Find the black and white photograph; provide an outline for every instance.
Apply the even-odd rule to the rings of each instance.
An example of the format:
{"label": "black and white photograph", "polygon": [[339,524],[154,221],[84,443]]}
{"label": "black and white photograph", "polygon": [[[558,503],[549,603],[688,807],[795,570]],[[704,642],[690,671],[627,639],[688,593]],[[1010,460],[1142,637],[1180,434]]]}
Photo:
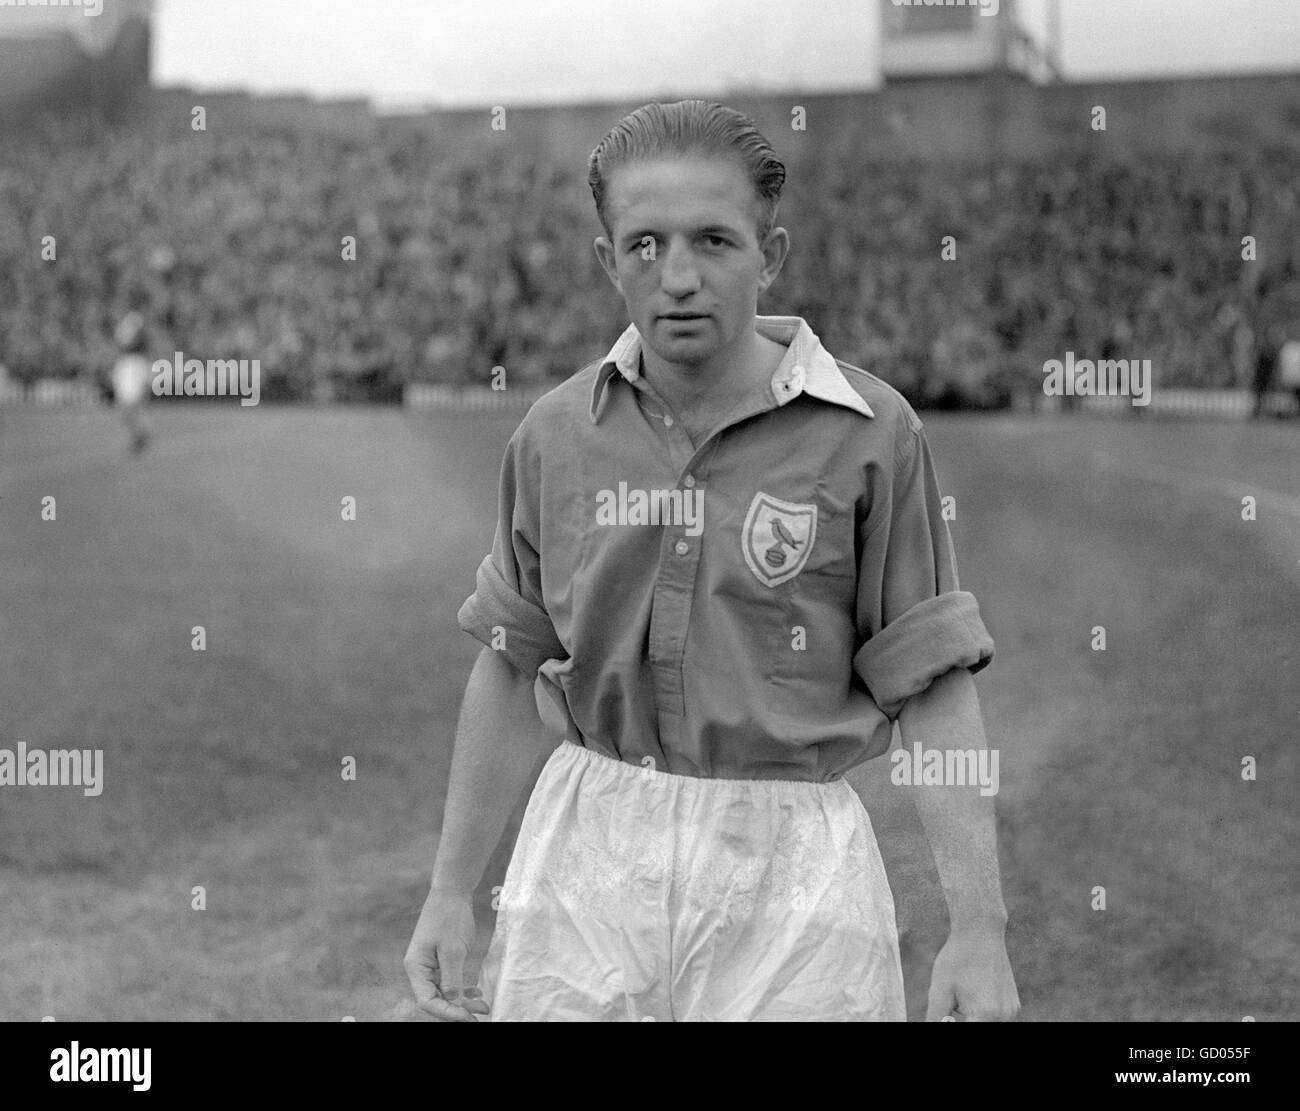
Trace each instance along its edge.
{"label": "black and white photograph", "polygon": [[[134,1023],[958,1022],[1128,1024],[1091,1079],[1116,1087],[1249,1085],[1251,1026],[1300,1018],[1300,6],[1292,0],[532,0],[262,0],[0,0],[0,1021],[54,1024],[48,1084],[149,1090],[164,1055]],[[112,1032],[102,1044],[57,1031],[81,1023]]]}

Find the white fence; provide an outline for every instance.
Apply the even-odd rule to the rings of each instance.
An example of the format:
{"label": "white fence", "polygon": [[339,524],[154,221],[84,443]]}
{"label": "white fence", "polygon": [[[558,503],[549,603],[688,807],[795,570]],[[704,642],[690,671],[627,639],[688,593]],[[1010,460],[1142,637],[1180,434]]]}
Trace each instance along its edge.
{"label": "white fence", "polygon": [[[515,386],[502,390],[476,386],[469,387],[424,383],[407,384],[403,392],[403,406],[417,411],[482,412],[523,412],[542,395],[553,388],[554,384]],[[106,403],[97,387],[82,381],[63,379],[40,379],[28,384],[7,380],[0,381],[0,407],[96,407]],[[328,401],[327,391],[318,391],[318,401]]]}
{"label": "white fence", "polygon": [[554,387],[553,383],[537,386],[520,386],[499,390],[481,386],[466,387],[424,383],[411,383],[404,386],[403,403],[406,408],[421,411],[448,411],[452,412],[475,411],[501,412],[524,411],[540,397]]}
{"label": "white fence", "polygon": [[[1158,386],[1152,389],[1150,404],[1142,408],[1153,414],[1238,420],[1250,418],[1254,413],[1255,397],[1250,389],[1163,389]],[[1129,414],[1135,410],[1131,398],[1121,396],[1079,397],[1079,405],[1084,411]],[[1297,413],[1297,401],[1293,394],[1275,392],[1265,396],[1265,412],[1288,415]],[[1059,398],[1045,398],[1058,404],[1052,407],[1059,409]]]}
{"label": "white fence", "polygon": [[64,379],[39,379],[27,385],[11,380],[0,381],[0,407],[15,407],[25,405],[44,407],[96,407],[104,404],[104,399],[96,387],[83,381]]}

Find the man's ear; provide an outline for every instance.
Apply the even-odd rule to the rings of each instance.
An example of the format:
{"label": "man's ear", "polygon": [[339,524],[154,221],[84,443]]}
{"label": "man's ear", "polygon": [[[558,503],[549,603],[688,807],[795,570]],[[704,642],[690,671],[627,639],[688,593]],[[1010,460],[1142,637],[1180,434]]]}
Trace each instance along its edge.
{"label": "man's ear", "polygon": [[759,293],[765,292],[778,276],[789,251],[790,242],[788,232],[782,227],[774,227],[760,246],[765,261],[759,276]]}
{"label": "man's ear", "polygon": [[598,259],[607,276],[618,291],[622,294],[621,280],[618,275],[615,259],[615,249],[609,240],[603,236],[595,238],[593,246]]}

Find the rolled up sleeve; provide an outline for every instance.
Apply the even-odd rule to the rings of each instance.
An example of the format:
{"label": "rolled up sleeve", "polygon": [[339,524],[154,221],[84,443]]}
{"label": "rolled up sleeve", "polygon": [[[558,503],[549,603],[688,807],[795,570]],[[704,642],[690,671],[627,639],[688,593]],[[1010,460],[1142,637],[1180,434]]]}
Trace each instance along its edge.
{"label": "rolled up sleeve", "polygon": [[878,706],[891,720],[896,718],[908,698],[925,690],[937,678],[960,666],[976,673],[992,662],[994,643],[982,621],[974,595],[959,588],[955,556],[942,505],[929,446],[919,423],[904,430],[895,454],[892,481],[875,493],[873,508],[864,529],[858,580],[857,629],[860,640],[852,665]]}
{"label": "rolled up sleeve", "polygon": [[498,519],[491,553],[483,559],[476,573],[476,590],[462,605],[457,616],[459,626],[482,643],[501,652],[517,670],[534,679],[545,660],[568,657],[546,610],[542,595],[540,528],[540,460],[527,446],[522,424],[507,446],[500,477]]}

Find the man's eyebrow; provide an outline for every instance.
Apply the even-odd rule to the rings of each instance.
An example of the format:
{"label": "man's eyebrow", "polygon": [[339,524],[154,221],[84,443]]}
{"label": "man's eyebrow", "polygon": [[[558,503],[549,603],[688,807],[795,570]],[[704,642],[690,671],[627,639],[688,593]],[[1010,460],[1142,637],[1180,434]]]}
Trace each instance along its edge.
{"label": "man's eyebrow", "polygon": [[621,238],[621,242],[625,244],[629,244],[640,241],[645,238],[655,238],[658,233],[650,229],[646,228],[627,232]]}
{"label": "man's eyebrow", "polygon": [[[721,223],[711,223],[688,229],[695,234],[719,234],[731,238],[738,238],[740,233],[737,229],[729,225]],[[659,234],[657,230],[647,227],[625,233],[620,242],[627,244],[638,242],[647,237],[653,238]]]}

